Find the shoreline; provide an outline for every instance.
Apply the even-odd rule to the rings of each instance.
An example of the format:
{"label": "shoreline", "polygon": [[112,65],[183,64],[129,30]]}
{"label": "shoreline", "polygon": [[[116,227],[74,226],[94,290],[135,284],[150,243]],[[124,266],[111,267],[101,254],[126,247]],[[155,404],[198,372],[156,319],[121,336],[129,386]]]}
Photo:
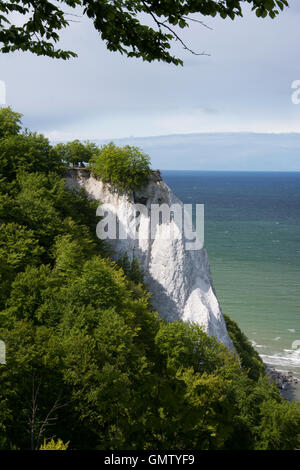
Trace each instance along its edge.
{"label": "shoreline", "polygon": [[266,374],[269,378],[270,382],[275,383],[279,390],[281,394],[286,400],[291,401],[295,400],[296,401],[300,401],[300,374],[292,371],[284,370],[277,369],[271,366],[266,364]]}

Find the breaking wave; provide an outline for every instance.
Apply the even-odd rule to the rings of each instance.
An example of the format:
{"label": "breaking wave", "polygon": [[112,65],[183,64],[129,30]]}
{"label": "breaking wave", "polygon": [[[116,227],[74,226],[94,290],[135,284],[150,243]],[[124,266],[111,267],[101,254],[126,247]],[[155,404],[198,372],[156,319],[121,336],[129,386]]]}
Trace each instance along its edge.
{"label": "breaking wave", "polygon": [[285,369],[292,368],[300,368],[300,349],[294,350],[286,349],[281,353],[275,353],[274,355],[270,355],[262,354],[260,355],[264,363],[271,366],[281,366],[285,368]]}

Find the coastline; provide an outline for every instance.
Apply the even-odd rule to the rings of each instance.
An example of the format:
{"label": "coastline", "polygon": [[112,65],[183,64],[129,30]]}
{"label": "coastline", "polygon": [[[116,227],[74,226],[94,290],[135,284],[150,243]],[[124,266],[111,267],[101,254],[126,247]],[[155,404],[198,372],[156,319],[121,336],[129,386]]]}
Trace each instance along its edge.
{"label": "coastline", "polygon": [[288,401],[300,401],[300,374],[292,371],[275,369],[276,368],[266,365],[266,373],[269,378],[271,382],[275,383],[280,391],[281,395]]}

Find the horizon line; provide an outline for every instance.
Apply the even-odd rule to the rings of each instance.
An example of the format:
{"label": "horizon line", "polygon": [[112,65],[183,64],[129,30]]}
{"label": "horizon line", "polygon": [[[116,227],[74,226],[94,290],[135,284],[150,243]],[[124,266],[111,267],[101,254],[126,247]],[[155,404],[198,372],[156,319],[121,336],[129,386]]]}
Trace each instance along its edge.
{"label": "horizon line", "polygon": [[162,134],[145,136],[131,136],[121,137],[101,138],[95,137],[84,140],[112,140],[135,139],[149,139],[154,138],[175,137],[179,137],[177,136],[183,137],[203,135],[263,135],[283,135],[290,136],[294,135],[296,136],[300,136],[300,131],[298,132],[293,131],[287,132],[271,132],[266,131],[262,132],[254,131],[208,131],[204,132],[180,133]]}
{"label": "horizon line", "polygon": [[178,169],[174,170],[170,169],[159,169],[159,171],[163,172],[167,171],[176,172],[217,172],[238,173],[288,173],[300,173],[300,170],[227,170],[215,170],[217,169],[212,170],[190,169],[191,170],[183,169]]}

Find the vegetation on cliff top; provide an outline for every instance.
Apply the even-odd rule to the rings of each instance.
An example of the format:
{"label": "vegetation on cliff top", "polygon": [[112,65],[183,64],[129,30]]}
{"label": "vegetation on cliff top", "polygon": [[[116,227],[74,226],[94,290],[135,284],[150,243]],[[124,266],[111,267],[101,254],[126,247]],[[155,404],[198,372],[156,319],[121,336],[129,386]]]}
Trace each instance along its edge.
{"label": "vegetation on cliff top", "polygon": [[137,189],[143,186],[148,182],[148,178],[151,173],[150,164],[150,157],[146,154],[138,147],[126,145],[122,147],[116,145],[112,142],[101,147],[91,142],[87,141],[82,143],[78,140],[66,143],[60,143],[53,147],[53,151],[57,159],[57,156],[61,165],[62,162],[67,165],[84,167],[87,166],[95,176],[100,178],[104,182],[109,183],[116,188],[123,191],[128,191]]}
{"label": "vegetation on cliff top", "polygon": [[138,189],[147,183],[151,171],[150,166],[150,159],[148,155],[143,152],[137,147],[127,145],[123,147],[116,146],[112,141],[110,143],[101,147],[92,157],[89,165],[93,173],[104,181],[108,182],[120,189],[126,191]]}
{"label": "vegetation on cliff top", "polygon": [[227,319],[229,330],[241,357],[241,361],[213,338],[208,336],[196,325],[179,322],[165,323],[151,307],[151,300],[135,267],[122,260],[123,269],[109,258],[105,244],[96,238],[96,205],[82,192],[72,192],[67,189],[64,178],[65,165],[58,151],[41,135],[20,132],[18,115],[2,108],[0,115],[0,338],[6,345],[6,364],[0,364],[0,449],[32,449],[65,447],[68,442],[68,449],[149,449],[153,450],[216,449],[297,449],[300,445],[300,404],[286,402],[261,372],[253,348],[247,346],[236,325]]}

